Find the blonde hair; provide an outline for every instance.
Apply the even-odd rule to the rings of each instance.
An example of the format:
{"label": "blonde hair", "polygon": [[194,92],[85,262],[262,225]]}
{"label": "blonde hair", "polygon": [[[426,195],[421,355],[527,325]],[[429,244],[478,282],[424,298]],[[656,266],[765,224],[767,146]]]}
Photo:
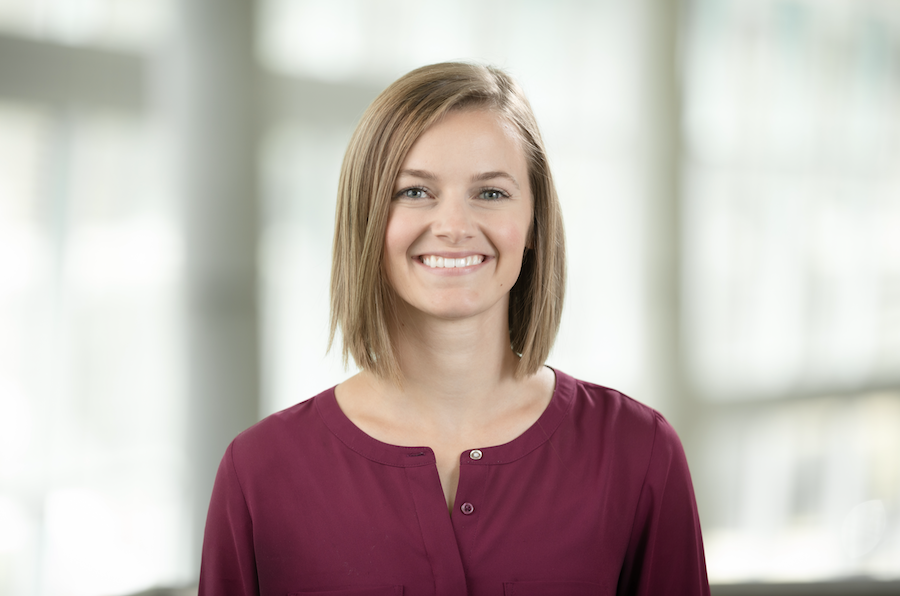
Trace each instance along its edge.
{"label": "blonde hair", "polygon": [[509,122],[520,137],[526,156],[533,201],[531,249],[526,251],[519,278],[510,291],[509,308],[510,345],[521,357],[515,374],[519,377],[537,372],[547,358],[558,331],[565,287],[565,245],[561,211],[544,147],[533,112],[519,85],[507,74],[493,67],[464,63],[442,63],[422,67],[408,73],[386,88],[366,110],[352,137],[343,161],[338,189],[331,282],[331,318],[329,350],[340,327],[345,365],[351,355],[359,367],[386,378],[402,379],[391,335],[394,296],[383,272],[384,239],[395,180],[410,148],[423,132],[451,110],[478,109],[490,110]]}

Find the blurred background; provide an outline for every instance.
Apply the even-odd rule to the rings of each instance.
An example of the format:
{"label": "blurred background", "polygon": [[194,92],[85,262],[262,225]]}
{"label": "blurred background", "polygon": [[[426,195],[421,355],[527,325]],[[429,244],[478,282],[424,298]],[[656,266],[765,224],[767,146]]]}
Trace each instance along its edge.
{"label": "blurred background", "polygon": [[391,81],[416,66],[444,60],[477,60],[504,67],[523,84],[543,129],[566,217],[570,278],[562,330],[548,363],[578,377],[615,387],[664,412],[683,438],[694,477],[714,594],[900,594],[900,1],[882,0],[0,0],[0,596],[114,596],[196,584],[205,511],[218,461],[232,436],[261,417],[314,395],[354,373],[326,352],[331,238],[338,171],[346,143],[365,106]]}

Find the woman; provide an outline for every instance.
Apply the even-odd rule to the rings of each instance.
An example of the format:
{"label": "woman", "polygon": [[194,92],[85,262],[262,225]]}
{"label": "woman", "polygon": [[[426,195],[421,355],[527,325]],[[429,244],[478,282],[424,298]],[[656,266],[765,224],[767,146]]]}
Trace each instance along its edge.
{"label": "woman", "polygon": [[700,531],[687,465],[677,435],[658,413],[612,390],[578,380],[543,366],[558,328],[564,287],[564,242],[559,205],[536,122],[521,89],[505,73],[489,67],[451,63],[422,67],[397,80],[370,105],[349,144],[340,179],[332,275],[332,335],[341,330],[344,356],[352,355],[362,372],[322,394],[269,417],[238,436],[228,448],[219,469],[206,527],[200,585],[201,595],[368,594],[458,595],[709,594]]}

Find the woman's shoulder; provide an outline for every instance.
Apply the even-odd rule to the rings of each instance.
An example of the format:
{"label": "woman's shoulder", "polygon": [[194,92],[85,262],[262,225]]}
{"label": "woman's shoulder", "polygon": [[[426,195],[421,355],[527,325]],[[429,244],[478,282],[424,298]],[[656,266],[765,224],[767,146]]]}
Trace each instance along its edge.
{"label": "woman's shoulder", "polygon": [[232,448],[235,456],[249,457],[256,460],[267,453],[281,452],[285,447],[302,448],[305,443],[316,442],[316,437],[327,431],[322,422],[319,410],[321,404],[333,398],[334,388],[332,387],[310,398],[282,410],[270,414],[237,435],[232,442]]}
{"label": "woman's shoulder", "polygon": [[666,441],[677,440],[677,435],[663,415],[659,411],[620,391],[600,384],[575,378],[556,370],[560,388],[567,392],[571,407],[572,419],[594,428],[600,427],[601,432],[642,442],[651,441],[658,436]]}
{"label": "woman's shoulder", "polygon": [[559,439],[598,467],[607,466],[618,471],[620,481],[627,484],[629,478],[634,487],[642,485],[648,474],[655,479],[664,479],[672,466],[682,470],[679,475],[689,478],[682,445],[677,433],[663,415],[655,409],[632,398],[617,390],[591,382],[571,379],[571,402],[567,424],[563,426]]}

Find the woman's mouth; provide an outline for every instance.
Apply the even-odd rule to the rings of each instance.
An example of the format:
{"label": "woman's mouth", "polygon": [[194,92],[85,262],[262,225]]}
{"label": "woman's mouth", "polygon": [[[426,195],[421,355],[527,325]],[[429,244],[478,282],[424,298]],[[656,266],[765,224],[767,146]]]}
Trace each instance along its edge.
{"label": "woman's mouth", "polygon": [[425,265],[430,268],[461,268],[479,264],[485,260],[485,255],[472,255],[458,258],[444,257],[433,255],[422,255],[419,259]]}

